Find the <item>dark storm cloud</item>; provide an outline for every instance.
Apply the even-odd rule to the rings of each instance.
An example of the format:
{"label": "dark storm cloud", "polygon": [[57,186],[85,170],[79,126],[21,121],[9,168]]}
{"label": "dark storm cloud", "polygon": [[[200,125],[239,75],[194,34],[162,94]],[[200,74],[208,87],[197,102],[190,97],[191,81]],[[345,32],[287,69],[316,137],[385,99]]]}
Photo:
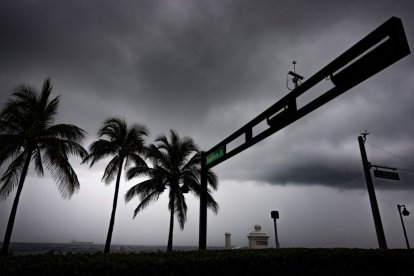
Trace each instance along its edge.
{"label": "dark storm cloud", "polygon": [[[68,90],[78,89],[74,96],[81,96],[88,94],[100,96],[108,96],[108,100],[124,95],[135,96],[139,90],[135,87],[132,91],[130,83],[136,85],[128,75],[129,70],[127,47],[131,35],[142,32],[141,29],[151,15],[152,11],[157,5],[151,4],[141,1],[137,4],[120,1],[116,3],[109,1],[22,1],[17,2],[2,2],[0,31],[2,35],[1,53],[3,78],[6,82],[10,79],[16,79],[20,82],[26,82],[51,77],[56,82],[63,83]],[[33,79],[27,79],[28,74]]]}
{"label": "dark storm cloud", "polygon": [[[282,6],[275,1],[242,2],[238,1],[222,2],[200,2],[193,6],[190,1],[184,3],[182,8],[187,11],[186,16],[172,20],[162,19],[155,25],[147,28],[148,32],[143,36],[149,41],[145,44],[149,46],[141,49],[142,53],[136,64],[139,78],[143,85],[145,90],[155,92],[148,95],[147,101],[152,99],[162,108],[170,111],[169,105],[171,101],[175,101],[178,105],[185,108],[180,113],[185,114],[186,110],[192,114],[194,110],[203,111],[208,106],[215,106],[237,100],[243,100],[251,97],[256,85],[267,78],[274,72],[268,72],[266,67],[260,64],[263,60],[256,59],[257,53],[262,50],[262,45],[273,40],[283,42],[295,43],[295,37],[287,34],[295,33],[304,40],[303,35],[307,36],[303,29],[303,20],[313,15],[307,15],[301,20],[294,16],[295,4],[287,6]],[[269,53],[269,60],[275,60],[279,54],[275,48],[273,53]],[[321,19],[312,27],[320,29],[325,24]],[[330,13],[326,13],[326,21],[332,20]]]}
{"label": "dark storm cloud", "polygon": [[[121,2],[103,1],[59,1],[29,1],[14,3],[3,2],[1,32],[5,42],[2,46],[2,58],[20,69],[36,71],[51,75],[65,74],[84,86],[89,92],[112,97],[126,95],[142,99],[167,111],[177,110],[163,104],[179,98],[176,104],[183,114],[187,108],[190,115],[199,102],[203,102],[201,109],[206,109],[207,103],[216,105],[234,99],[247,97],[254,89],[254,85],[270,73],[257,71],[258,66],[251,67],[251,60],[264,41],[277,35],[277,40],[295,43],[294,37],[306,37],[308,30],[321,30],[334,21],[341,20],[328,11],[335,7],[327,1],[321,2],[317,5],[325,10],[321,19],[319,9],[312,9],[310,4],[300,2],[284,5],[277,1],[229,1],[224,4],[220,1],[182,1],[162,3],[155,1]],[[307,10],[305,14],[298,14],[297,10]],[[311,26],[303,26],[309,21],[313,22]],[[121,83],[124,78],[128,83]],[[132,72],[135,66],[136,74]],[[347,4],[345,8],[353,6]]]}
{"label": "dark storm cloud", "polygon": [[[299,58],[301,72],[308,77],[392,15],[402,16],[408,37],[414,37],[409,1],[376,1],[374,6],[371,2],[351,1],[336,2],[332,1],[166,1],[40,1],[3,1],[0,10],[0,29],[2,40],[0,47],[0,87],[2,95],[9,94],[11,88],[21,81],[41,83],[44,78],[50,76],[55,83],[56,93],[62,95],[61,115],[66,121],[69,117],[88,131],[91,136],[106,117],[114,114],[146,123],[156,135],[174,128],[194,137],[206,148],[223,139],[285,94],[285,75],[293,59]],[[406,77],[413,74],[412,60],[410,56],[410,61],[400,61],[397,68],[390,68],[368,84],[362,84],[318,113],[310,115],[288,129],[289,141],[278,144],[287,152],[295,152],[291,142],[311,145],[322,136],[331,143],[340,145],[345,137],[354,136],[367,127],[371,129],[384,145],[388,145],[392,142],[404,143],[414,137],[413,115],[411,104],[413,84]],[[355,187],[358,166],[352,166],[343,173],[329,157],[321,154],[326,145],[317,145],[322,148],[307,155],[294,155],[283,163],[286,170],[275,172],[271,167],[281,165],[281,160],[268,160],[269,168],[252,175],[257,179],[278,183],[304,183],[308,178],[310,182],[347,187]],[[224,174],[235,179],[240,175],[251,177],[232,167]],[[241,159],[240,168],[252,167]],[[267,144],[264,151],[274,149]],[[338,42],[332,41],[332,37],[338,38]]]}
{"label": "dark storm cloud", "polygon": [[[285,163],[275,166],[271,169],[266,170],[267,174],[263,174],[258,178],[267,183],[282,185],[292,184],[307,185],[322,185],[340,188],[341,189],[366,189],[365,178],[363,173],[362,162],[359,160],[343,160],[340,162],[329,158],[314,160],[310,157],[306,158],[292,160],[291,163]],[[401,170],[397,170],[400,175],[401,181],[387,180],[374,177],[373,173],[371,172],[374,183],[377,188],[391,190],[405,189],[414,190],[414,185],[411,184],[414,182],[413,171],[408,172],[405,169]],[[371,159],[372,164],[384,164],[379,160]]]}

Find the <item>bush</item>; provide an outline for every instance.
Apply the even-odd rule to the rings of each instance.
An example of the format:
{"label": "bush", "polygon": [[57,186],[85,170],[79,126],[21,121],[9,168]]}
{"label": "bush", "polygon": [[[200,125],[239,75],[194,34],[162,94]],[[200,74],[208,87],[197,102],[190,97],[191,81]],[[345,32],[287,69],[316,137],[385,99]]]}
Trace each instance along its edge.
{"label": "bush", "polygon": [[373,275],[414,275],[414,251],[404,250],[350,249],[268,249],[264,250],[228,250],[206,251],[192,251],[165,253],[151,253],[75,254],[57,255],[51,254],[20,256],[0,256],[0,275],[152,275],[222,275],[226,274],[235,275],[257,275],[267,273],[274,275]]}

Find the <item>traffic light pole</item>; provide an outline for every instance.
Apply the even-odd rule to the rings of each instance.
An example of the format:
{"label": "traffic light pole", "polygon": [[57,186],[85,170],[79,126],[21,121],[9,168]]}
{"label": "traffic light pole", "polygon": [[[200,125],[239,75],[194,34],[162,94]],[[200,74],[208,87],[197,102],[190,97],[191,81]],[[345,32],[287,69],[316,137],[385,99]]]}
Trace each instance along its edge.
{"label": "traffic light pole", "polygon": [[201,184],[200,199],[200,205],[199,238],[199,250],[206,250],[207,230],[207,175],[207,170],[205,162],[205,152],[201,152],[201,173],[200,180]]}
{"label": "traffic light pole", "polygon": [[365,175],[370,202],[373,215],[376,232],[380,250],[381,249],[387,249],[387,246],[384,232],[380,215],[376,197],[373,183],[370,170],[371,165],[368,161],[366,152],[365,147],[365,137],[359,136],[358,139],[362,160]]}
{"label": "traffic light pole", "polygon": [[[207,216],[207,170],[232,157],[303,117],[389,66],[411,53],[401,19],[392,17],[341,55],[299,86],[295,84],[295,89],[235,132],[204,153],[201,159],[201,175],[199,249],[206,250]],[[297,105],[297,98],[328,77],[335,86],[307,104],[301,107]],[[240,137],[245,138],[243,143],[229,151],[225,150],[229,144]],[[258,133],[254,133],[254,127],[262,123],[267,123],[268,128]],[[386,248],[385,237],[380,243],[380,248]]]}

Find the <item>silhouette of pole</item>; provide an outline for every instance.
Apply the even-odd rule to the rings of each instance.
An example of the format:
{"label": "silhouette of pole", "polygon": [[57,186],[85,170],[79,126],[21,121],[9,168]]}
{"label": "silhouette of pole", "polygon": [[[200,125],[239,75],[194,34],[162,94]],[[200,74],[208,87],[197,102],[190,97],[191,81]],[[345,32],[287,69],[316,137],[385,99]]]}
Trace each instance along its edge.
{"label": "silhouette of pole", "polygon": [[271,217],[274,221],[275,237],[276,248],[280,248],[279,241],[278,242],[277,227],[276,220],[279,219],[279,212],[277,211],[271,211]]}
{"label": "silhouette of pole", "polygon": [[[402,207],[404,206],[405,209],[405,207],[406,206],[397,204],[398,209],[402,225],[403,230],[406,243],[407,247],[407,249],[410,249],[410,247],[408,239],[406,232],[406,231],[402,215],[401,208]],[[407,215],[410,213],[406,212],[408,213]]]}
{"label": "silhouette of pole", "polygon": [[278,248],[279,250],[280,246],[278,239],[277,228],[276,218],[273,219],[274,221],[275,237],[276,248]]}
{"label": "silhouette of pole", "polygon": [[207,228],[207,170],[205,162],[205,152],[201,152],[201,173],[200,180],[201,184],[200,199],[200,212],[199,233],[199,250],[206,250]]}
{"label": "silhouette of pole", "polygon": [[365,141],[365,137],[359,136],[358,139],[361,154],[363,165],[367,186],[371,207],[373,215],[376,232],[380,249],[387,249],[387,246],[384,232],[379,211],[372,179],[370,171],[370,164],[368,161],[367,156],[364,145]]}

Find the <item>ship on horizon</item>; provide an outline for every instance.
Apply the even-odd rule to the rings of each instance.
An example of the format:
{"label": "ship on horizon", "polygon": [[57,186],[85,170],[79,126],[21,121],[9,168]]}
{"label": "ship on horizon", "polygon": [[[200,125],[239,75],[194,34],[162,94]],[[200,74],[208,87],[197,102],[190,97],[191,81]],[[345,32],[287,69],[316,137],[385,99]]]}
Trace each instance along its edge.
{"label": "ship on horizon", "polygon": [[69,243],[74,244],[80,244],[89,245],[93,244],[93,242],[83,241],[79,241],[73,240]]}

